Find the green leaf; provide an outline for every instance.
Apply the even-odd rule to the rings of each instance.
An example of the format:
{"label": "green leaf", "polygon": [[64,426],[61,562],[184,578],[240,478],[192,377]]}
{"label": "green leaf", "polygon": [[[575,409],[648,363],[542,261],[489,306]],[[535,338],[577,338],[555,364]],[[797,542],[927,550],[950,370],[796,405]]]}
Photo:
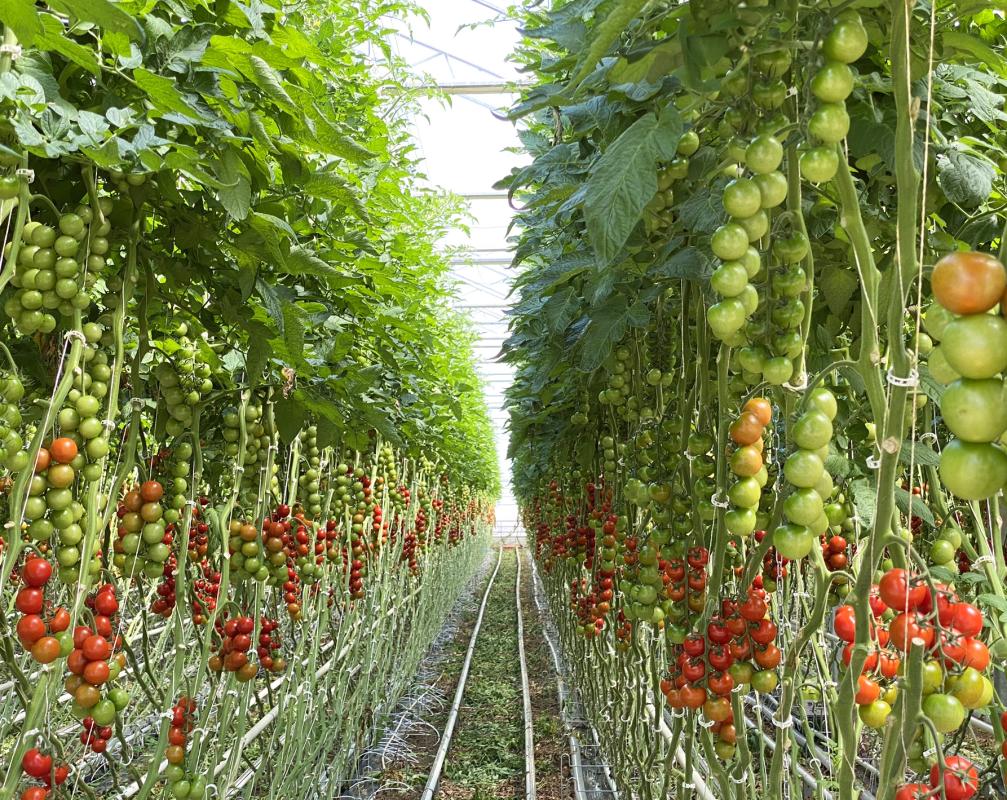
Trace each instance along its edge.
{"label": "green leaf", "polygon": [[217,196],[230,217],[235,220],[241,220],[246,218],[249,212],[251,204],[251,189],[249,181],[245,173],[245,169],[240,157],[233,149],[226,149],[223,154],[217,170],[222,185],[217,191]]}
{"label": "green leaf", "polygon": [[606,18],[597,26],[590,44],[580,61],[566,91],[571,94],[591,72],[620,36],[625,31],[647,3],[649,0],[621,0],[614,5]]}
{"label": "green leaf", "polygon": [[1007,599],[991,593],[984,593],[977,596],[977,601],[983,606],[992,607],[1002,612],[1007,613]]}
{"label": "green leaf", "polygon": [[334,288],[342,288],[358,281],[354,276],[344,274],[302,246],[298,245],[291,248],[285,260],[284,267],[287,272],[294,275],[308,275],[321,278]]}
{"label": "green leaf", "polygon": [[959,28],[947,28],[942,31],[941,37],[944,48],[956,50],[967,54],[970,65],[974,65],[974,60],[977,59],[1002,75],[1007,74],[1007,59],[995,51],[981,39],[968,33],[964,30]]}
{"label": "green leaf", "polygon": [[363,203],[345,179],[333,172],[328,172],[315,172],[304,182],[303,189],[305,193],[311,196],[335,201],[352,208],[357,216],[365,221],[369,218]]}
{"label": "green leaf", "polygon": [[682,133],[682,120],[674,109],[668,106],[659,118],[652,113],[641,117],[612,143],[595,165],[587,182],[584,214],[589,236],[600,266],[610,264],[621,251],[640,218],[644,209],[657,193],[657,160],[672,158]]}
{"label": "green leaf", "polygon": [[43,34],[43,27],[34,0],[4,0],[0,5],[0,20],[4,25],[9,26],[23,46],[33,45],[37,38]]}
{"label": "green leaf", "polygon": [[94,50],[79,44],[66,36],[66,32],[63,24],[59,19],[50,14],[40,14],[39,16],[44,32],[36,38],[35,45],[39,49],[56,52],[65,58],[95,75],[100,74],[100,67]]}
{"label": "green leaf", "polygon": [[920,497],[913,495],[911,496],[908,491],[900,488],[895,488],[895,500],[897,505],[904,515],[910,516],[910,496],[912,499],[912,509],[911,516],[920,518],[928,525],[932,527],[935,526],[935,520],[931,511]]}
{"label": "green leaf", "polygon": [[911,463],[929,467],[939,467],[940,461],[940,455],[929,446],[919,441],[913,442],[908,440],[903,442],[899,455],[900,461],[907,465]]}
{"label": "green leaf", "polygon": [[249,55],[249,60],[253,73],[254,82],[263,92],[279,105],[288,111],[295,112],[296,106],[291,98],[284,89],[282,78],[265,60],[256,55]]}
{"label": "green leaf", "polygon": [[873,524],[876,508],[877,495],[875,487],[867,479],[861,478],[853,481],[849,484],[853,497],[853,503],[863,529],[869,529]]}
{"label": "green leaf", "polygon": [[823,269],[816,281],[821,294],[824,298],[828,308],[835,316],[844,317],[850,302],[859,285],[859,279],[856,273],[851,269],[830,265]]}
{"label": "green leaf", "polygon": [[307,413],[300,401],[295,397],[281,397],[274,402],[274,417],[280,437],[286,445],[291,444],[303,427],[307,418]]}
{"label": "green leaf", "polygon": [[997,174],[996,168],[989,162],[975,155],[957,150],[952,150],[938,157],[937,182],[949,200],[966,208],[973,208],[987,201],[992,193],[994,180]]}
{"label": "green leaf", "polygon": [[194,119],[199,117],[198,112],[187,102],[182,94],[177,90],[174,80],[154,73],[142,68],[135,68],[133,72],[133,78],[139,88],[144,91],[157,109],[162,112],[178,113]]}
{"label": "green leaf", "polygon": [[262,375],[273,352],[273,348],[265,337],[249,337],[249,351],[245,358],[245,376],[250,386],[258,386],[262,381]]}
{"label": "green leaf", "polygon": [[650,311],[640,301],[629,307],[625,297],[620,295],[593,312],[579,344],[582,350],[580,369],[586,372],[592,372],[600,367],[615,346],[623,337],[629,327],[642,327],[650,321]]}
{"label": "green leaf", "polygon": [[143,31],[138,22],[133,16],[118,5],[108,0],[49,0],[49,5],[54,8],[61,9],[80,20],[94,23],[106,31],[123,34],[135,41],[142,41],[144,37]]}

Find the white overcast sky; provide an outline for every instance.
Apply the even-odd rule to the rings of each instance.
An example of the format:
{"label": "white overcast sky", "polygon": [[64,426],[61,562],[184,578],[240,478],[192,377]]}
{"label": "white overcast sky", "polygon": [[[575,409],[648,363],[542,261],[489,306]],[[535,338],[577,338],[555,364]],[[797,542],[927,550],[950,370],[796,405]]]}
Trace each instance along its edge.
{"label": "white overcast sky", "polygon": [[[496,432],[498,455],[505,491],[497,507],[498,533],[509,534],[518,527],[517,509],[510,491],[510,468],[505,455],[507,447],[502,393],[513,377],[510,368],[494,361],[506,333],[505,311],[509,277],[506,232],[512,213],[505,198],[469,199],[473,221],[468,234],[458,230],[445,242],[445,246],[466,246],[470,254],[453,267],[459,283],[458,305],[469,312],[480,336],[477,355]],[[491,0],[421,0],[431,22],[414,19],[403,25],[391,45],[419,73],[438,85],[501,84],[520,80],[520,75],[508,58],[519,38],[515,23],[501,19],[501,6]],[[430,182],[462,196],[494,194],[492,186],[526,158],[506,151],[519,145],[514,126],[492,114],[514,102],[513,94],[452,95],[449,101],[425,101],[414,123],[418,151]]]}

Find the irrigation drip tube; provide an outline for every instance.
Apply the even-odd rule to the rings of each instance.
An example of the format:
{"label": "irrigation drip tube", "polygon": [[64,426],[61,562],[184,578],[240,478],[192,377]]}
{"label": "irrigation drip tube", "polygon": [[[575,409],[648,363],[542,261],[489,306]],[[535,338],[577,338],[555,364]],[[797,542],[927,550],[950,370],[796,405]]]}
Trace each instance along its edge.
{"label": "irrigation drip tube", "polygon": [[524,643],[524,629],[522,615],[521,590],[521,566],[523,549],[519,545],[515,550],[517,562],[517,573],[515,594],[516,604],[518,649],[522,690],[525,754],[525,800],[536,800],[536,777],[533,720],[527,666]]}
{"label": "irrigation drip tube", "polygon": [[436,792],[450,745],[462,700],[470,666],[490,594],[502,561],[504,549],[500,548],[497,563],[491,575],[483,597],[462,667],[456,690],[439,746],[420,800],[432,800]]}

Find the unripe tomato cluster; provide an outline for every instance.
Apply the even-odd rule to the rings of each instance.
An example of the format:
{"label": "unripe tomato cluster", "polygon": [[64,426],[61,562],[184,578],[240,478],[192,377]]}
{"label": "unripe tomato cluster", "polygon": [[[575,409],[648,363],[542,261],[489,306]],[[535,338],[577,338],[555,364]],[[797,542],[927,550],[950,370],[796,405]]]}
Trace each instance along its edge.
{"label": "unripe tomato cluster", "polygon": [[1007,271],[997,257],[979,252],[954,252],[940,259],[934,267],[930,280],[936,302],[926,311],[925,324],[931,337],[941,343],[928,354],[928,366],[934,378],[947,385],[941,397],[941,413],[944,423],[955,437],[941,450],[940,477],[947,489],[965,500],[982,500],[998,492],[1007,481],[1007,453],[1001,440],[1007,430],[1007,405],[1003,401],[1005,386],[1001,374],[1007,367],[1007,322],[998,311],[1007,285]]}
{"label": "unripe tomato cluster", "polygon": [[15,373],[0,372],[0,461],[6,469],[12,472],[19,472],[27,468],[30,460],[29,454],[24,450],[24,440],[20,432],[22,421],[19,404],[25,393],[24,385]]}
{"label": "unripe tomato cluster", "polygon": [[213,390],[212,369],[199,345],[204,343],[194,341],[187,336],[188,328],[183,322],[177,327],[173,351],[164,353],[163,358],[152,371],[161,389],[161,401],[168,416],[166,431],[171,436],[179,436],[191,427],[194,408],[201,403],[206,395]]}
{"label": "unripe tomato cluster", "polygon": [[837,413],[836,399],[828,389],[816,388],[809,395],[808,408],[791,427],[789,434],[796,447],[786,460],[783,467],[784,478],[793,489],[784,502],[783,509],[787,522],[774,530],[772,537],[773,545],[782,556],[791,560],[799,560],[810,553],[816,539],[828,531],[830,523],[825,511],[825,504],[833,494],[834,488],[831,476],[824,466],[829,453],[829,447],[833,433],[832,421]]}
{"label": "unripe tomato cluster", "polygon": [[46,559],[33,555],[26,559],[21,570],[22,587],[15,596],[15,610],[21,614],[16,624],[16,631],[20,642],[38,663],[49,664],[64,654],[67,637],[66,632],[70,624],[70,614],[63,608],[56,608],[47,623],[43,617],[45,588],[53,573],[52,566]]}
{"label": "unripe tomato cluster", "polygon": [[727,492],[732,508],[725,513],[725,523],[728,531],[733,535],[745,537],[751,534],[757,526],[757,513],[762,495],[762,491],[768,481],[768,473],[761,459],[765,444],[763,438],[764,432],[772,419],[772,406],[766,398],[753,398],[746,402],[741,414],[730,426],[729,434],[732,441],[739,449],[753,448],[750,458],[751,464],[743,464],[742,472],[750,472],[755,463],[760,464],[758,469],[753,475],[741,475],[735,472],[737,479]]}
{"label": "unripe tomato cluster", "polygon": [[[104,268],[109,246],[107,237],[111,231],[111,224],[107,219],[99,223],[90,207],[80,205],[75,212],[61,215],[56,228],[36,221],[27,222],[22,229],[20,246],[17,250],[15,272],[10,283],[18,290],[4,302],[4,311],[13,321],[19,333],[26,336],[37,333],[50,334],[57,326],[56,313],[69,318],[75,311],[87,309],[91,301],[88,292]],[[105,215],[112,209],[111,198],[101,197],[98,204]],[[7,242],[4,251],[5,260],[13,254],[14,242]]]}
{"label": "unripe tomato cluster", "polygon": [[87,578],[96,576],[101,567],[97,550],[97,541],[93,542],[94,552],[82,553],[83,530],[79,523],[84,514],[84,506],[75,498],[73,490],[79,472],[86,468],[84,455],[80,453],[76,442],[68,437],[59,437],[40,449],[36,459],[35,470],[28,487],[28,496],[24,509],[24,518],[28,524],[28,534],[34,541],[49,542],[55,533],[57,537],[56,557],[59,565],[59,578],[66,583],[75,583],[79,576],[79,563],[84,556],[88,561]]}

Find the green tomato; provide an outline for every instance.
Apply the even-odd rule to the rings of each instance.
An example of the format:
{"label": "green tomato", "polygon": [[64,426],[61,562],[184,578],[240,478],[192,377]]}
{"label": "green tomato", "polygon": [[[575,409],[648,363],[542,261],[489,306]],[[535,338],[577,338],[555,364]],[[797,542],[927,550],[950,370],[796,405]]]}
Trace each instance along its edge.
{"label": "green tomato", "polygon": [[743,508],[754,508],[758,506],[761,496],[761,487],[757,480],[753,477],[747,477],[739,480],[728,490],[728,498],[733,505]]}
{"label": "green tomato", "polygon": [[859,706],[858,713],[864,725],[875,730],[880,729],[884,726],[892,710],[891,706],[885,700],[879,699],[868,704]]}
{"label": "green tomato", "polygon": [[926,696],[923,701],[922,708],[923,712],[940,733],[949,733],[957,730],[965,720],[966,710],[959,699],[951,695],[938,692],[934,692]]}
{"label": "green tomato", "polygon": [[103,726],[110,725],[114,722],[116,714],[116,707],[112,701],[107,699],[101,699],[91,710],[91,715],[97,724]]}
{"label": "green tomato", "polygon": [[748,283],[748,275],[744,265],[739,261],[728,261],[721,265],[711,276],[711,288],[723,297],[734,297],[740,294]]}
{"label": "green tomato", "polygon": [[799,163],[801,174],[808,181],[815,184],[827,183],[835,177],[839,167],[839,160],[838,155],[834,148],[825,146],[808,149],[800,156]]}
{"label": "green tomato", "polygon": [[844,64],[853,63],[863,56],[868,46],[868,33],[859,18],[846,18],[837,22],[822,43],[822,51],[826,59]]}
{"label": "green tomato", "polygon": [[809,133],[817,139],[826,144],[837,144],[847,136],[850,126],[850,118],[843,103],[828,103],[820,106],[812,115],[808,124]]}
{"label": "green tomato", "polygon": [[678,155],[686,157],[691,156],[699,149],[700,141],[698,134],[695,131],[691,130],[686,132],[681,136],[677,148]]}
{"label": "green tomato", "polygon": [[800,448],[806,450],[817,450],[828,445],[833,435],[833,428],[830,418],[822,411],[815,409],[808,409],[791,428],[791,436],[796,445]]}
{"label": "green tomato", "polygon": [[1007,429],[1007,395],[1003,381],[999,378],[975,379],[962,378],[952,383],[944,392],[940,402],[941,412],[944,422],[954,435],[967,442],[991,442],[997,440]]}
{"label": "green tomato", "polygon": [[808,407],[817,409],[826,415],[830,421],[835,419],[838,412],[838,405],[835,397],[832,392],[823,387],[817,387],[812,392],[809,398]]}
{"label": "green tomato", "polygon": [[1002,317],[985,314],[976,314],[955,319],[945,327],[940,348],[952,369],[964,377],[975,379],[990,378],[1007,368],[1007,322]]}
{"label": "green tomato", "polygon": [[[756,213],[749,217],[743,219],[734,217],[733,221],[745,229],[750,243],[755,243],[762,239],[769,231],[770,225],[769,218],[765,211],[760,209]],[[761,203],[761,194],[760,196],[760,205]]]}
{"label": "green tomato", "polygon": [[747,232],[742,226],[735,223],[728,223],[715,230],[711,240],[711,247],[715,255],[723,261],[732,261],[742,259],[746,254],[750,244]]}
{"label": "green tomato", "polygon": [[762,208],[762,199],[758,184],[751,178],[739,178],[728,183],[723,192],[723,203],[725,211],[732,217],[747,218],[757,213]]}
{"label": "green tomato", "polygon": [[759,693],[772,693],[776,688],[779,681],[776,672],[771,670],[761,670],[753,673],[750,680],[751,685],[754,690]]}
{"label": "green tomato", "polygon": [[797,450],[788,457],[784,465],[784,476],[789,483],[800,488],[814,488],[821,478],[824,468],[821,458],[815,453],[808,450]]}
{"label": "green tomato", "polygon": [[782,556],[791,560],[798,560],[809,554],[815,543],[815,536],[808,527],[791,523],[787,523],[778,527],[773,531],[772,538],[773,545]]}
{"label": "green tomato", "polygon": [[810,249],[810,244],[807,236],[797,230],[788,237],[777,238],[774,242],[773,247],[773,252],[786,264],[796,263],[804,259],[807,255]]}
{"label": "green tomato", "polygon": [[949,443],[941,453],[939,472],[941,480],[945,487],[955,495],[966,500],[981,500],[993,496],[1007,483],[1007,453],[996,444],[966,442],[956,439]]}
{"label": "green tomato", "polygon": [[824,103],[841,103],[851,94],[854,87],[854,76],[852,70],[847,64],[840,61],[827,61],[814,75],[811,82],[811,91],[817,99]]}
{"label": "green tomato", "polygon": [[715,335],[719,338],[723,338],[740,330],[745,322],[745,308],[741,301],[736,298],[728,298],[708,308],[707,320]]}
{"label": "green tomato", "polygon": [[745,537],[751,534],[755,530],[756,522],[756,512],[754,508],[739,508],[727,511],[725,515],[725,525],[729,533],[739,536]]}
{"label": "green tomato", "polygon": [[789,358],[783,357],[775,357],[766,360],[763,367],[763,376],[766,381],[772,385],[782,385],[791,379],[794,369],[793,363]]}
{"label": "green tomato", "polygon": [[774,295],[788,298],[797,297],[803,293],[807,287],[807,276],[803,268],[798,264],[792,264],[782,271],[773,274],[771,284]]}
{"label": "green tomato", "polygon": [[782,162],[784,151],[782,143],[772,135],[764,134],[754,138],[745,151],[745,161],[747,168],[757,175],[772,173],[777,170]]}
{"label": "green tomato", "polygon": [[927,309],[923,317],[923,324],[927,332],[936,340],[942,339],[945,328],[949,323],[958,318],[954,313],[949,311],[938,303],[934,302]]}
{"label": "green tomato", "polygon": [[815,525],[824,513],[824,506],[821,496],[813,488],[803,488],[797,490],[788,496],[783,505],[783,509],[789,521],[797,525],[809,527]]}
{"label": "green tomato", "polygon": [[954,370],[948,362],[941,346],[935,346],[927,358],[927,366],[932,377],[940,383],[946,385],[952,383],[962,376]]}
{"label": "green tomato", "polygon": [[775,208],[784,202],[788,194],[789,188],[786,176],[781,172],[773,170],[768,172],[756,175],[754,179],[760,190],[761,204],[763,209]]}

